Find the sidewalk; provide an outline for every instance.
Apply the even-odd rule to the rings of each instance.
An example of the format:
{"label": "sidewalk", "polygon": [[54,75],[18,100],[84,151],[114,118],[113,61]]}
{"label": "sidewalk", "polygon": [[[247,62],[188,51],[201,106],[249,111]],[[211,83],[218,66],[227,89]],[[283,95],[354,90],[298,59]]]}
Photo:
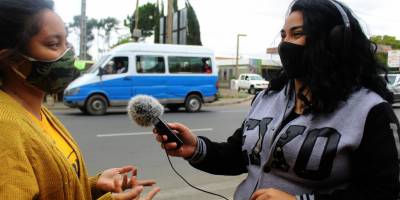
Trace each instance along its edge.
{"label": "sidewalk", "polygon": [[[234,90],[226,89],[219,89],[218,100],[212,103],[208,103],[204,104],[205,107],[212,106],[222,106],[227,105],[236,104],[248,101],[251,101],[254,96],[247,93],[243,91],[239,92]],[[48,105],[47,103],[44,103],[45,106],[51,110],[64,110],[71,109],[63,104],[62,102],[57,102],[52,105]]]}

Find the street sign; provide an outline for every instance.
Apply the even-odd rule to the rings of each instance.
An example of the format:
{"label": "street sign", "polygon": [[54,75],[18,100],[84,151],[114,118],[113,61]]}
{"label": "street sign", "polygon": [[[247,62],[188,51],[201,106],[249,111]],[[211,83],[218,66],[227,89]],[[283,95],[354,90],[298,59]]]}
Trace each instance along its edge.
{"label": "street sign", "polygon": [[388,52],[388,58],[387,62],[389,67],[394,68],[399,68],[400,66],[400,50],[391,50],[389,51]]}

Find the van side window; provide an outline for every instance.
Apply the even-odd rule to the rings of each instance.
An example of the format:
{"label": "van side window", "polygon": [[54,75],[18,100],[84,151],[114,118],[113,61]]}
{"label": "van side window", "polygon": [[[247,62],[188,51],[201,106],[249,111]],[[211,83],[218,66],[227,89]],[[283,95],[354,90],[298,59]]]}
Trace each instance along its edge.
{"label": "van side window", "polygon": [[168,64],[170,74],[171,73],[212,73],[212,69],[211,60],[209,57],[186,57],[170,56],[168,57],[169,61]]}
{"label": "van side window", "polygon": [[142,56],[136,56],[136,67],[137,73],[165,73],[165,66],[164,57],[160,56],[140,55]]}
{"label": "van side window", "polygon": [[104,75],[115,74],[119,74],[126,73],[128,70],[128,63],[129,65],[128,57],[114,57],[105,65],[103,69]]}

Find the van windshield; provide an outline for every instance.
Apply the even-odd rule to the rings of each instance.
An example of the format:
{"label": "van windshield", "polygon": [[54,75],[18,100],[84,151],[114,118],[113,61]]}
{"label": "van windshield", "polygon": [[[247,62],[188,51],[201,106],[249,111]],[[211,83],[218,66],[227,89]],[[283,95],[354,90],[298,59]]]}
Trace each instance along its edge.
{"label": "van windshield", "polygon": [[103,56],[88,69],[86,73],[94,73],[99,67],[103,65],[103,64],[110,56],[111,55],[107,55]]}

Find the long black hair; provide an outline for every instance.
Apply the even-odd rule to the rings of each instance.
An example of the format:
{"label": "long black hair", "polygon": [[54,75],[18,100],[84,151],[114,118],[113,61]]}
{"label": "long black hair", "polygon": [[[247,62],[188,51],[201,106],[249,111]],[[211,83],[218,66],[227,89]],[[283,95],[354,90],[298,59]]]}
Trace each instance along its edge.
{"label": "long black hair", "polygon": [[[296,0],[290,9],[290,13],[297,11],[303,13],[303,29],[306,35],[305,50],[303,55],[303,59],[307,67],[307,71],[306,75],[299,79],[303,85],[299,92],[300,98],[310,109],[308,110],[315,114],[322,113],[331,113],[336,109],[340,102],[345,101],[351,93],[363,87],[367,88],[375,92],[390,103],[393,101],[393,94],[387,90],[385,79],[378,74],[388,73],[384,66],[378,63],[375,55],[377,46],[369,40],[362,30],[361,26],[348,7],[338,2],[346,13],[350,23],[348,44],[338,51],[332,44],[343,43],[343,37],[332,37],[332,32],[333,28],[344,24],[344,20],[338,9],[331,1],[325,0]],[[283,69],[277,77],[271,81],[268,91],[276,91],[280,90],[290,81]],[[309,100],[302,95],[306,88],[311,91],[311,96]],[[343,56],[343,51],[348,53]]]}
{"label": "long black hair", "polygon": [[53,10],[54,5],[53,1],[49,0],[0,0],[0,49],[8,49],[13,50],[26,51],[26,44],[28,44],[32,36],[36,35],[38,33],[40,25],[39,14],[42,10],[48,9]]}

